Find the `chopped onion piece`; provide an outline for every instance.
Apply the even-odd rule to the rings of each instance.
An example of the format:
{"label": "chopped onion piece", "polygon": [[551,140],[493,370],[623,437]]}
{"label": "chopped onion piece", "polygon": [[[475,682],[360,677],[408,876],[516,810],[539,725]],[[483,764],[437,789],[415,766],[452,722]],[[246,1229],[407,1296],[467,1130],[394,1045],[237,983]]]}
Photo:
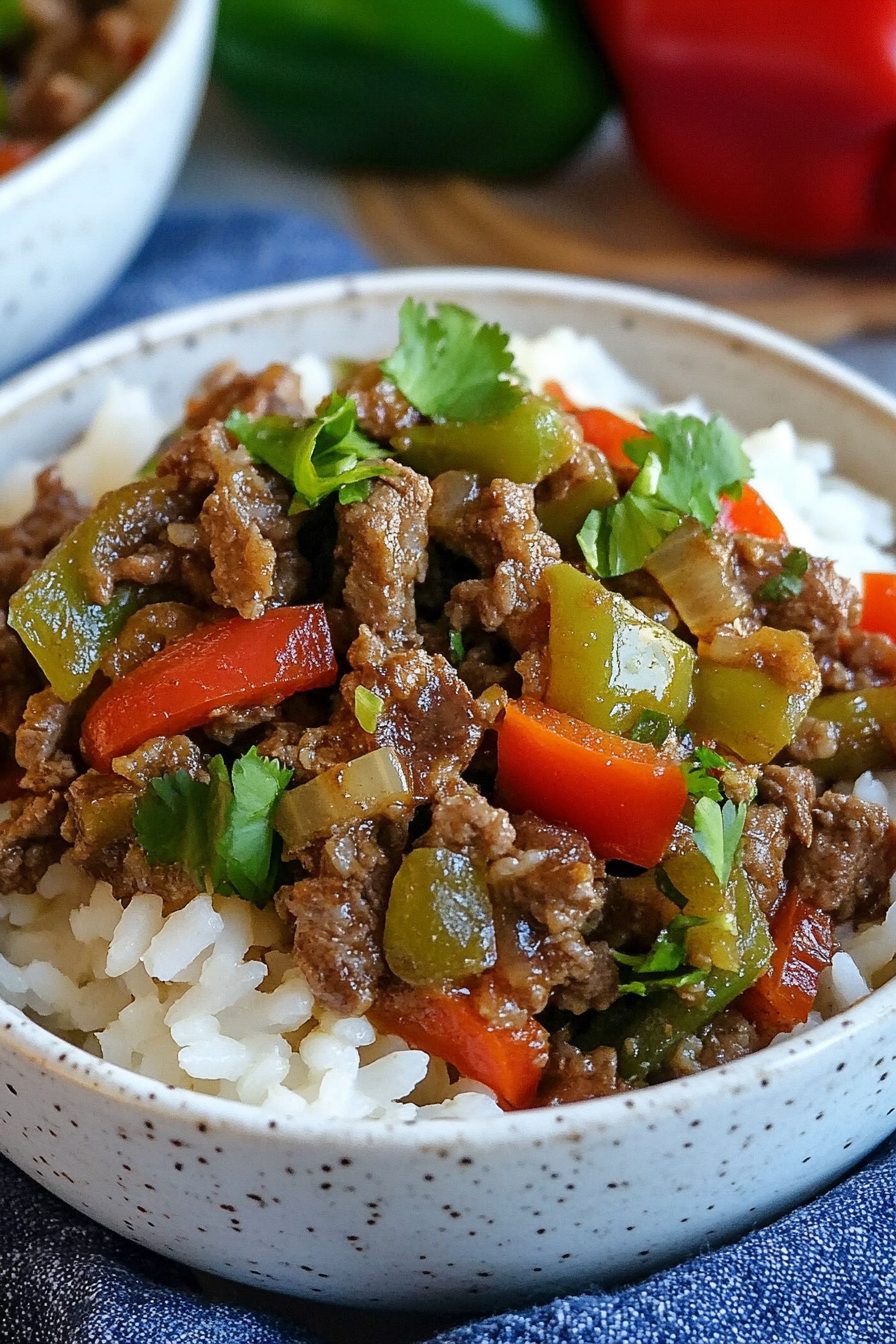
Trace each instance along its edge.
{"label": "chopped onion piece", "polygon": [[707,533],[696,520],[686,520],[646,559],[644,568],[658,583],[675,607],[689,629],[699,637],[709,636],[718,628],[747,613],[750,608],[749,596],[737,577],[728,551],[724,545]]}
{"label": "chopped onion piece", "polygon": [[397,803],[411,803],[412,795],[401,761],[391,747],[384,747],[331,769],[315,779],[285,793],[275,813],[274,825],[285,841],[285,857],[292,857],[312,841],[325,835],[337,826],[383,814]]}

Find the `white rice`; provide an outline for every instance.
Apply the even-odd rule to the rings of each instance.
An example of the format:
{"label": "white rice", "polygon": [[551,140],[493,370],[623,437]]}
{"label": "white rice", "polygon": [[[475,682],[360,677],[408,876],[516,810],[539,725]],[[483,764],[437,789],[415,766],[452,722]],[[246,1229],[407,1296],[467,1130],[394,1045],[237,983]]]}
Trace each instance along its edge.
{"label": "white rice", "polygon": [[[315,1002],[307,982],[288,952],[285,927],[270,907],[262,912],[240,899],[201,895],[165,918],[160,894],[137,894],[123,910],[106,883],[96,883],[65,858],[46,873],[36,894],[0,897],[0,995],[94,1055],[166,1084],[245,1102],[278,1115],[376,1119],[469,1118],[501,1114],[493,1092],[472,1080],[452,1081],[445,1063],[376,1031],[366,1018],[341,1018]],[[835,475],[830,445],[800,440],[790,424],[783,421],[745,439],[757,490],[778,514],[793,544],[833,559],[843,574],[854,579],[869,570],[896,572],[896,558],[888,550],[896,537],[891,506]],[[88,431],[59,461],[64,481],[87,503],[130,479],[152,454],[164,430],[145,389],[112,384]],[[594,340],[561,327],[536,340],[512,339],[516,362],[537,392],[553,380],[579,405],[603,406],[630,417],[657,403],[654,393],[631,378]],[[864,928],[839,927],[833,964],[823,973],[815,1011],[797,1033],[844,1009],[896,974],[896,902],[882,923]],[[32,503],[36,461],[21,459],[5,479],[0,502],[0,525],[15,521]],[[333,386],[333,368],[311,353],[295,361],[309,406],[315,406]],[[886,806],[896,821],[895,771],[856,780],[854,795]],[[691,398],[675,409],[706,415],[699,401]]]}

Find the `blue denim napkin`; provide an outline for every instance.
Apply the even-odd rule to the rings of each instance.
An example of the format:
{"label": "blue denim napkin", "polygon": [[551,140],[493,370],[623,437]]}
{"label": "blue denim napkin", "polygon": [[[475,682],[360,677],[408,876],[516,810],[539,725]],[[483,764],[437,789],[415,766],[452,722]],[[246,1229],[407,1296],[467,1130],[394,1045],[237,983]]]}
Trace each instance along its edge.
{"label": "blue denim napkin", "polygon": [[[842,1185],[811,1204],[730,1247],[698,1258],[615,1293],[590,1293],[464,1325],[438,1337],[441,1344],[893,1344],[896,1339],[896,1141],[891,1141]],[[188,1271],[126,1242],[75,1213],[0,1158],[0,1344],[310,1344],[306,1331],[272,1316],[209,1302],[193,1289]],[[182,210],[165,215],[139,257],[103,302],[54,345],[55,350],[134,318],[246,288],[373,266],[358,242],[298,213],[242,209]],[[357,1340],[357,1330],[346,1324],[344,1340]]]}

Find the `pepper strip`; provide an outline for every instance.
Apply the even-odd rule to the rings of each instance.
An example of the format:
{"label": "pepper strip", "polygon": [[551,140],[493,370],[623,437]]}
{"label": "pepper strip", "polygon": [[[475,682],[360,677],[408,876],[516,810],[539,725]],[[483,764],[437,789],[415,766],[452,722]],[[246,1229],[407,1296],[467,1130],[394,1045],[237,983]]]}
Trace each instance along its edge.
{"label": "pepper strip", "polygon": [[787,536],[782,524],[773,511],[762,498],[748,483],[744,482],[741,488],[741,498],[735,501],[723,496],[719,522],[728,533],[745,533],[783,543],[787,543]]}
{"label": "pepper strip", "polygon": [[742,995],[737,1005],[759,1030],[770,1037],[780,1032],[788,1032],[807,1019],[816,997],[820,973],[831,962],[833,954],[833,922],[831,917],[792,889],[773,919],[771,929],[775,950],[768,972]]}
{"label": "pepper strip", "polygon": [[661,759],[653,745],[623,739],[552,709],[538,701],[526,698],[509,703],[498,736],[498,787],[503,802],[513,811],[531,810],[549,821],[572,826],[583,833],[599,856],[651,867],[661,860],[688,795],[684,775],[677,764]]}
{"label": "pepper strip", "polygon": [[236,616],[192,633],[156,654],[107,689],[92,706],[83,724],[82,748],[91,767],[108,772],[114,758],[129,753],[149,738],[186,732],[208,722],[215,710],[226,706],[273,705],[298,692],[333,685],[337,676],[337,666],[323,604],[274,609],[252,622]]}
{"label": "pepper strip", "polygon": [[882,633],[896,640],[896,573],[866,573],[862,576],[863,584],[863,602],[860,628],[870,633]]}

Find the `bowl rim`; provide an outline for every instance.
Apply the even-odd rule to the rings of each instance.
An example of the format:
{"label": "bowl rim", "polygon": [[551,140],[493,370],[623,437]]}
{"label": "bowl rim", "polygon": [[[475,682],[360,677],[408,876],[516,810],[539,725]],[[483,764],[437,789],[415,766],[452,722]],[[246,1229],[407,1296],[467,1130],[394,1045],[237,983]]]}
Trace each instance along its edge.
{"label": "bowl rim", "polygon": [[[723,1094],[733,1097],[780,1080],[791,1068],[794,1057],[834,1053],[864,1031],[896,1019],[896,983],[893,979],[847,1010],[802,1033],[719,1068],[613,1096],[475,1119],[363,1120],[310,1115],[287,1117],[245,1103],[188,1091],[107,1062],[66,1041],[0,999],[0,1051],[11,1050],[44,1072],[100,1093],[119,1105],[174,1122],[188,1120],[212,1132],[251,1137],[263,1134],[295,1147],[318,1144],[321,1138],[357,1148],[476,1145],[482,1148],[501,1146],[511,1137],[537,1141],[562,1126],[605,1133],[642,1117],[699,1110],[709,1098]],[[896,398],[869,379],[800,341],[744,317],[689,299],[614,282],[551,273],[495,268],[429,267],[348,274],[239,293],[131,323],[54,356],[0,385],[0,422],[79,379],[132,354],[218,328],[236,328],[293,309],[319,308],[338,302],[391,295],[397,300],[416,289],[477,290],[596,301],[629,307],[642,314],[676,319],[790,362],[890,417],[896,429]],[[183,6],[206,0],[180,0]]]}
{"label": "bowl rim", "polygon": [[122,105],[138,96],[144,86],[154,80],[158,67],[168,63],[169,56],[176,53],[195,13],[216,9],[217,0],[175,0],[163,27],[148,53],[112,94],[103,100],[84,120],[52,142],[32,159],[0,178],[0,214],[46,190],[73,171],[83,159],[102,152],[105,145],[117,135],[116,117]]}

